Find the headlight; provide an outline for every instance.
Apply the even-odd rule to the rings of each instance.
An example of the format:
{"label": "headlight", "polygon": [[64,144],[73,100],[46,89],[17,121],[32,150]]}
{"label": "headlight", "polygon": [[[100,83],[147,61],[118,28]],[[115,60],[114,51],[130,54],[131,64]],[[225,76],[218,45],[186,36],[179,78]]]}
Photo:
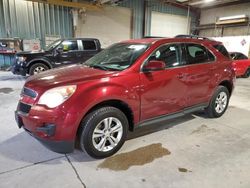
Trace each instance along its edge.
{"label": "headlight", "polygon": [[19,63],[20,62],[24,62],[27,58],[28,57],[21,56],[19,57],[18,58]]}
{"label": "headlight", "polygon": [[69,98],[70,98],[75,91],[77,86],[75,85],[71,85],[67,86],[57,87],[46,91],[40,98],[38,102],[38,104],[42,104],[45,105],[50,108],[54,108],[58,106],[64,102]]}

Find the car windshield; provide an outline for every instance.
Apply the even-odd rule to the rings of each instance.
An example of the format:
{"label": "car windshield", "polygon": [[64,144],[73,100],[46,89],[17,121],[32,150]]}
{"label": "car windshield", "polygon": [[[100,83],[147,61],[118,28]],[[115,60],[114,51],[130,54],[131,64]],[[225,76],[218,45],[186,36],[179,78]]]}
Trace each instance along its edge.
{"label": "car windshield", "polygon": [[139,44],[117,43],[119,44],[115,44],[108,48],[102,51],[84,63],[86,65],[90,67],[91,67],[104,70],[114,70],[121,71],[126,69],[132,65],[137,59],[140,55],[144,53],[149,46],[149,44]]}
{"label": "car windshield", "polygon": [[59,39],[53,42],[47,46],[46,46],[45,50],[47,51],[51,50],[61,43],[61,41],[63,40]]}

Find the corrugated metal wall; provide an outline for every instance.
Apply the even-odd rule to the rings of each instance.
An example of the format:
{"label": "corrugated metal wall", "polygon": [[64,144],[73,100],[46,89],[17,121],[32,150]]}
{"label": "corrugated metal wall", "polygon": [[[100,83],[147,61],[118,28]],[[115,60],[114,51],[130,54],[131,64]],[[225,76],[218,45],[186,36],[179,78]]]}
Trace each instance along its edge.
{"label": "corrugated metal wall", "polygon": [[[72,36],[72,16],[70,13],[70,8],[45,4],[41,3],[35,3],[29,2],[22,0],[0,0],[0,38],[9,37],[18,37],[27,39],[38,38],[42,41],[42,47],[45,43],[44,38],[47,35],[60,35],[63,37],[68,37]],[[145,34],[150,36],[151,11],[156,11],[160,12],[187,16],[187,10],[162,3],[160,1],[152,0],[147,1],[141,0],[124,0],[118,5],[128,7],[133,9],[133,38],[139,38],[144,35],[143,31],[144,19],[144,7],[146,2],[146,20],[145,27],[146,25]],[[191,27],[196,24],[196,19],[195,15],[191,13],[192,20],[191,23]]]}
{"label": "corrugated metal wall", "polygon": [[[45,36],[51,36],[72,37],[73,30],[72,21],[72,16],[70,12],[70,8],[59,6],[51,5],[40,3],[35,3],[22,0],[0,0],[0,38],[12,38],[17,37],[21,39],[39,39],[41,42],[41,46],[44,47],[45,45]],[[0,67],[7,67],[13,63],[13,55],[0,54]]]}
{"label": "corrugated metal wall", "polygon": [[30,39],[39,38],[43,47],[45,43],[45,35],[59,35],[62,37],[71,37],[73,32],[72,31],[72,16],[70,12],[70,8],[59,6],[51,5],[40,3],[35,3],[22,0],[0,0],[0,38],[10,38],[17,37],[25,39]]}
{"label": "corrugated metal wall", "polygon": [[[144,34],[150,36],[151,19],[151,15],[152,11],[155,11],[165,13],[178,15],[187,16],[188,12],[186,9],[180,8],[163,3],[157,0],[146,0],[148,1],[142,0],[124,0],[118,5],[121,6],[128,7],[133,9],[133,38],[140,38],[144,36]],[[195,28],[198,23],[198,17],[192,12],[190,12],[191,22],[191,33],[193,33]],[[145,17],[145,24],[144,21],[144,9],[146,6]],[[144,23],[145,25],[145,31],[143,31]]]}
{"label": "corrugated metal wall", "polygon": [[[45,46],[45,35],[59,35],[62,37],[71,37],[73,34],[72,14],[70,12],[70,8],[59,6],[51,5],[40,3],[35,3],[22,0],[0,0],[0,38],[9,38],[18,37],[24,39],[41,39],[41,46]],[[132,24],[132,38],[140,38],[146,35],[150,35],[151,17],[152,11],[157,11],[159,12],[187,16],[187,10],[180,8],[168,5],[159,1],[155,0],[124,0],[119,3],[119,6],[127,7],[132,9],[133,13]],[[191,12],[191,34],[192,32],[192,28],[195,28],[197,21],[197,17]],[[144,21],[144,9],[146,8],[145,17]],[[145,25],[145,32],[144,29],[144,23]]]}
{"label": "corrugated metal wall", "polygon": [[124,7],[131,8],[133,12],[132,27],[132,38],[141,38],[143,35],[143,30],[144,10],[144,5],[145,1],[143,0],[125,0],[121,2],[120,1],[119,5]]}

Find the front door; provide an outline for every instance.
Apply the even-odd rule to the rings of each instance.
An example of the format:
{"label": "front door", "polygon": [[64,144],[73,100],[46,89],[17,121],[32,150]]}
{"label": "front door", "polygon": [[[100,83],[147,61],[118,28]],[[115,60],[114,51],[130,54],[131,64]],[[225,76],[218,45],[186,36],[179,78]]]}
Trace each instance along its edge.
{"label": "front door", "polygon": [[61,64],[62,65],[67,65],[74,64],[78,62],[77,54],[79,51],[79,49],[77,40],[65,40],[57,47],[59,52],[57,55],[57,62]]}
{"label": "front door", "polygon": [[186,66],[185,68],[182,53],[182,49],[180,44],[167,44],[158,48],[148,59],[148,61],[153,60],[161,60],[165,62],[166,66],[165,70],[156,71],[152,72],[141,72],[140,76],[142,85],[141,94],[141,121],[149,119],[158,116],[174,113],[180,111],[185,108],[186,102],[186,98],[187,86],[185,82]]}

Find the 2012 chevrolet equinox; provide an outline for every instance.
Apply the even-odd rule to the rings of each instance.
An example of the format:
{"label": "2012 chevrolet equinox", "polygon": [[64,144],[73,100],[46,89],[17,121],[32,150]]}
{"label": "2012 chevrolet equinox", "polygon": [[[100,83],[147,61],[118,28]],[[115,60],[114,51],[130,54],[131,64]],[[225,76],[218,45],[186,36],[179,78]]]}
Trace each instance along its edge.
{"label": "2012 chevrolet equinox", "polygon": [[230,58],[221,52],[226,50],[220,42],[202,38],[180,37],[178,38],[149,38],[125,41],[113,45],[91,58],[85,64],[69,66],[48,71],[28,78],[24,86],[16,112],[16,119],[19,127],[24,129],[53,151],[64,153],[73,152],[75,141],[79,138],[80,148],[95,158],[102,158],[110,156],[119,150],[125,141],[128,131],[132,131],[138,127],[196,111],[204,109],[210,117],[220,117],[226,111],[230,97],[234,87],[235,76]]}

